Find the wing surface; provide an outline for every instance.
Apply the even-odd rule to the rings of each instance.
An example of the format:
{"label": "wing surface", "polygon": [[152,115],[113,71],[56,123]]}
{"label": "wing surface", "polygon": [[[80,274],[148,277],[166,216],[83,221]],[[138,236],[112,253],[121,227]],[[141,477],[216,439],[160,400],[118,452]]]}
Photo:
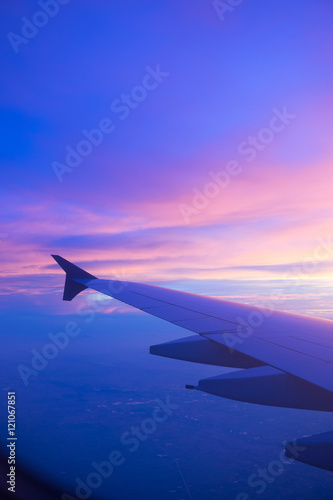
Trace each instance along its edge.
{"label": "wing surface", "polygon": [[[67,273],[63,300],[69,300],[86,288],[90,288],[199,335],[181,339],[150,347],[151,352],[158,355],[202,363],[243,368],[242,370],[199,381],[198,385],[189,387],[228,398],[260,404],[326,411],[333,411],[333,321],[309,317],[173,290],[151,285],[123,281],[98,279],[59,256],[52,256]],[[306,455],[301,455],[296,459],[309,463],[309,448]],[[333,454],[332,439],[328,445]]]}

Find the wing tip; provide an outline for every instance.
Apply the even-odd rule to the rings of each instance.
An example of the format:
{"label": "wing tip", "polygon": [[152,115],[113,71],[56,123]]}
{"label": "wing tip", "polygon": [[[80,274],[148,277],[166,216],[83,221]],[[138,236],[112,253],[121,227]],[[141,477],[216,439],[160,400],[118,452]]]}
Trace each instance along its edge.
{"label": "wing tip", "polygon": [[78,282],[75,280],[86,279],[97,279],[95,276],[87,272],[59,255],[51,254],[52,257],[65,272],[66,273],[66,277],[63,296],[63,301],[70,301],[77,295],[82,291],[88,287],[83,284]]}

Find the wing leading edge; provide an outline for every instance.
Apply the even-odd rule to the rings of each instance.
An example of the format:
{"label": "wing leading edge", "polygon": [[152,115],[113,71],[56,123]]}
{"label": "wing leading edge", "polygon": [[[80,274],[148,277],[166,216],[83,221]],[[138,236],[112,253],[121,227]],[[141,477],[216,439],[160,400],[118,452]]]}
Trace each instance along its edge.
{"label": "wing leading edge", "polygon": [[[150,353],[161,356],[207,364],[240,368],[238,371],[198,381],[198,385],[188,387],[231,399],[266,405],[325,411],[333,411],[333,321],[318,319],[187,293],[155,286],[123,281],[99,279],[59,256],[51,255],[66,273],[63,300],[71,300],[84,289],[90,288],[199,335],[195,335],[150,347]],[[307,438],[305,452],[290,458],[333,471],[333,432]],[[286,444],[286,456],[290,446]]]}

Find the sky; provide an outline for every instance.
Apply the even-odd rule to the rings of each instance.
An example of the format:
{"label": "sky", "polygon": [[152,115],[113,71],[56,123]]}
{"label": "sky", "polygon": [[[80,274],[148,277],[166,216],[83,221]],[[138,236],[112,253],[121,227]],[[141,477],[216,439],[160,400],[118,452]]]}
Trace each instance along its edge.
{"label": "sky", "polygon": [[[261,463],[268,463],[282,451],[281,439],[298,437],[300,419],[307,434],[328,430],[329,417],[253,406],[211,397],[206,405],[184,390],[184,383],[195,383],[202,373],[218,375],[221,369],[189,365],[148,356],[147,346],[184,335],[123,304],[87,290],[71,303],[61,301],[65,275],[50,256],[59,254],[98,277],[136,281],[259,305],[332,319],[333,243],[332,220],[333,94],[333,4],[331,0],[166,0],[122,1],[93,0],[2,0],[0,17],[2,76],[0,83],[1,150],[0,309],[3,319],[3,387],[14,381],[22,401],[21,424],[22,451],[30,458],[39,430],[39,415],[46,415],[50,428],[33,460],[39,467],[51,440],[58,447],[53,459],[60,463],[48,472],[60,475],[66,442],[73,430],[71,454],[76,452],[75,432],[82,414],[90,438],[79,442],[87,447],[96,442],[96,422],[115,422],[116,438],[125,424],[124,413],[111,408],[114,403],[128,409],[131,420],[143,419],[129,401],[174,395],[182,409],[164,440],[180,447],[172,456],[184,456],[188,474],[200,494],[212,480],[218,493],[224,484],[234,489],[232,499],[241,491],[250,472]],[[69,320],[78,322],[83,334],[25,389],[18,375],[17,364],[30,362],[32,349],[42,350],[51,332],[60,331]],[[306,481],[323,494],[326,472],[296,464],[280,483],[293,499]],[[214,480],[209,475],[212,434],[206,439],[213,416],[230,458],[221,481],[219,461],[214,461]],[[201,447],[206,474],[197,476],[196,450],[191,448],[193,429],[203,428]],[[66,397],[72,397],[73,407],[57,431],[57,413],[68,405]],[[78,462],[66,455],[68,482],[72,487]],[[112,386],[107,410],[94,387]],[[88,304],[95,320],[88,324],[80,313]],[[80,459],[87,471],[94,456],[81,454]],[[100,454],[95,457],[101,460],[110,443],[99,441]],[[280,490],[267,489],[267,498],[280,498]],[[254,451],[257,432],[261,437],[260,447]],[[244,432],[243,419],[249,415],[250,424]],[[155,450],[149,459],[157,467]],[[181,480],[173,458],[173,473]],[[221,447],[215,446],[216,457],[221,457]],[[83,381],[87,389],[82,404]],[[244,438],[249,443],[244,454]]]}
{"label": "sky", "polygon": [[[332,3],[328,0],[289,1],[244,0],[226,9],[217,2],[148,1],[143,2],[65,1],[42,9],[43,2],[27,1],[2,3],[1,28],[2,79],[0,97],[2,127],[1,170],[1,214],[2,292],[7,309],[37,303],[51,313],[53,300],[47,301],[48,292],[60,290],[60,271],[50,257],[51,252],[59,254],[101,277],[117,274],[131,281],[170,283],[191,290],[194,283],[201,283],[203,293],[217,294],[218,283],[253,280],[252,295],[260,294],[260,288],[274,279],[287,283],[296,266],[301,266],[302,290],[316,279],[318,293],[323,293],[323,282],[332,278],[331,220],[333,204],[331,193],[332,125]],[[315,252],[319,241],[326,242],[326,250]],[[227,286],[222,285],[220,295],[230,294]],[[313,262],[310,272],[305,262]]]}

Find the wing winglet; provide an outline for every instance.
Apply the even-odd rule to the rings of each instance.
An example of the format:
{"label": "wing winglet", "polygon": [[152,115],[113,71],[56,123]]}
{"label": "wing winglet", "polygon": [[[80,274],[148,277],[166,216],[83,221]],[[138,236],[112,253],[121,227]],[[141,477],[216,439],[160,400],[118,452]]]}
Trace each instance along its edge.
{"label": "wing winglet", "polygon": [[58,255],[51,255],[54,259],[65,272],[66,273],[66,277],[63,296],[63,301],[70,301],[77,295],[82,291],[88,287],[83,284],[74,280],[79,279],[97,279],[96,277],[87,272]]}

